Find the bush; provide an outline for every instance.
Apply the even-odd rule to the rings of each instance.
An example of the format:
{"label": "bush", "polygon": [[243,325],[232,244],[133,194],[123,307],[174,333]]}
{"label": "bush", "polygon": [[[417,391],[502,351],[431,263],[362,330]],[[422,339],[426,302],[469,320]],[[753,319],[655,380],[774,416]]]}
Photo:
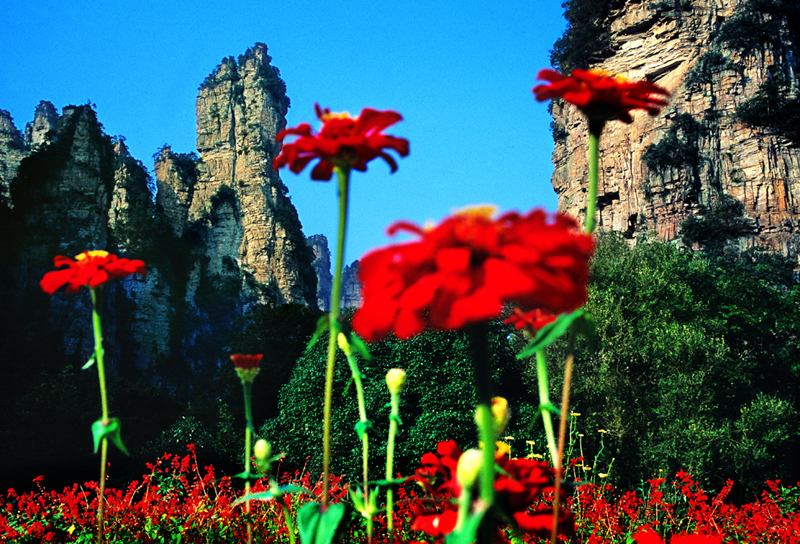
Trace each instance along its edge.
{"label": "bush", "polygon": [[[591,459],[600,449],[598,429],[606,429],[603,466],[615,458],[612,479],[625,490],[663,470],[670,474],[682,468],[697,476],[704,486],[720,489],[728,478],[737,479],[740,496],[751,492],[766,479],[796,480],[800,475],[792,459],[799,437],[794,401],[800,380],[800,310],[796,304],[800,291],[797,286],[775,287],[753,275],[746,267],[700,253],[693,254],[668,243],[643,242],[632,249],[620,236],[602,236],[591,269],[589,308],[598,325],[597,352],[591,353],[582,345],[578,352],[573,396],[574,410],[581,413],[586,457]],[[565,345],[559,343],[550,352],[552,360],[563,360]],[[751,449],[758,462],[746,456]],[[752,427],[757,419],[763,427]],[[773,458],[767,463],[764,451]]]}
{"label": "bush", "polygon": [[[387,406],[389,396],[384,378],[387,371],[394,367],[404,368],[408,375],[408,385],[401,398],[401,426],[395,454],[395,466],[399,472],[407,473],[417,466],[422,453],[433,450],[440,440],[453,439],[464,448],[476,445],[477,430],[473,420],[475,401],[473,388],[470,349],[467,337],[464,333],[428,332],[407,341],[389,338],[383,342],[370,345],[373,362],[360,361],[364,382],[367,412],[373,426],[370,436],[370,464],[373,477],[383,476],[389,410]],[[298,362],[290,382],[283,387],[280,396],[280,415],[266,422],[259,433],[275,444],[277,450],[286,452],[289,467],[303,466],[307,458],[309,471],[321,471],[322,404],[327,342],[319,341]],[[524,382],[520,363],[516,360],[507,340],[511,332],[506,326],[495,324],[491,332],[491,351],[494,355],[495,393],[506,397],[515,415],[507,432],[523,445],[527,437],[526,429],[538,400]],[[346,360],[340,355],[336,361],[332,431],[333,472],[355,475],[360,467],[361,443],[354,429],[358,418],[353,389],[347,387],[350,373]]]}
{"label": "bush", "polygon": [[681,113],[674,117],[665,135],[657,142],[647,146],[642,156],[643,161],[647,167],[660,175],[664,174],[666,170],[673,168],[680,168],[686,166],[698,166],[700,162],[699,140],[705,135],[707,131],[704,125],[696,120],[691,114]]}

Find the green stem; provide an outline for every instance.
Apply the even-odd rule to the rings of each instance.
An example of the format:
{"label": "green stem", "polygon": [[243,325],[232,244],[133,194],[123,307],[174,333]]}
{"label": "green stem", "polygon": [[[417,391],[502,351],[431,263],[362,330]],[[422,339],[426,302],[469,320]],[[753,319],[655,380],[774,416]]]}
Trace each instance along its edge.
{"label": "green stem", "polygon": [[491,366],[488,348],[488,325],[483,322],[472,325],[469,329],[472,352],[473,371],[477,401],[476,417],[479,428],[479,439],[483,442],[480,478],[480,497],[486,509],[491,508],[494,502],[494,469],[495,463],[494,458],[496,435],[495,427],[491,409],[492,397],[492,385]]}
{"label": "green stem", "polygon": [[[369,505],[369,480],[368,469],[369,447],[368,436],[367,431],[369,422],[367,417],[362,377],[354,356],[348,352],[346,356],[350,368],[356,391],[360,422],[363,426],[363,432],[361,433],[362,449],[362,466],[363,490],[365,505]],[[371,514],[367,519],[368,544],[372,542],[373,522]]]}
{"label": "green stem", "polygon": [[559,437],[557,455],[555,467],[555,485],[553,507],[553,526],[551,534],[551,544],[556,544],[557,539],[560,496],[562,476],[564,474],[563,465],[563,456],[566,433],[566,425],[568,414],[572,372],[574,360],[574,335],[570,333],[568,341],[568,353],[565,368],[560,417],[559,426]]}
{"label": "green stem", "polygon": [[[393,460],[395,445],[395,438],[398,430],[399,410],[399,403],[400,395],[391,391],[390,396],[391,409],[389,433],[388,437],[386,471],[385,476],[386,480],[392,480],[394,477]],[[394,492],[393,488],[390,484],[387,490],[387,528],[389,541],[392,542],[393,536],[393,506]]]}
{"label": "green stem", "polygon": [[289,510],[288,509],[285,504],[282,504],[282,507],[286,524],[290,539],[290,544],[295,544],[296,540],[295,539],[294,528]]}
{"label": "green stem", "polygon": [[323,480],[322,509],[326,510],[329,500],[330,459],[331,455],[330,440],[333,380],[334,374],[334,365],[339,327],[338,321],[340,312],[340,306],[342,275],[347,219],[349,184],[349,178],[350,170],[337,167],[335,169],[337,174],[339,207],[336,262],[334,272],[331,298],[330,321],[330,333],[326,371],[324,403],[323,454]]}
{"label": "green stem", "polygon": [[599,140],[604,124],[590,121],[589,126],[589,183],[586,211],[585,233],[592,233],[595,229],[596,224],[595,213],[597,197],[598,176],[599,166]]}
{"label": "green stem", "polygon": [[[98,370],[98,375],[101,395],[102,417],[103,424],[107,424],[109,420],[108,402],[104,368],[104,353],[101,317],[102,295],[102,286],[90,289],[92,308],[92,318],[94,338],[94,348],[95,360]],[[104,536],[103,532],[105,508],[104,493],[105,489],[107,466],[107,438],[103,436],[101,447],[101,465],[98,495],[98,544],[102,544]]]}
{"label": "green stem", "polygon": [[544,407],[550,406],[548,378],[545,353],[541,350],[536,352],[537,365],[538,385],[540,401],[540,411],[542,418],[546,436],[549,451],[553,465],[556,466],[557,453],[557,449],[550,410]]}
{"label": "green stem", "polygon": [[245,409],[246,426],[245,433],[244,468],[244,473],[246,478],[245,485],[245,500],[247,519],[247,540],[248,544],[252,544],[252,523],[250,517],[251,508],[250,507],[250,500],[247,498],[250,494],[250,482],[249,478],[251,466],[251,456],[250,458],[252,435],[252,408],[251,404],[252,388],[252,382],[248,381],[242,381]]}

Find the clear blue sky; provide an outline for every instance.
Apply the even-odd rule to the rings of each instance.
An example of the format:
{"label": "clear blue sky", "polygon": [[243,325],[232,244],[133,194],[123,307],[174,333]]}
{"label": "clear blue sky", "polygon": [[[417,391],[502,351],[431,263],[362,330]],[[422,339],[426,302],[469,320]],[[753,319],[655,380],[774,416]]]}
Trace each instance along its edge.
{"label": "clear blue sky", "polygon": [[[557,200],[550,184],[552,142],[546,105],[536,102],[531,92],[537,71],[549,65],[549,49],[564,30],[561,1],[462,2],[430,1],[387,2],[365,1],[286,0],[279,2],[140,1],[132,2],[14,0],[4,3],[0,50],[4,70],[0,79],[0,108],[9,111],[20,131],[29,122],[40,99],[52,102],[60,111],[65,105],[94,103],[108,135],[123,135],[132,154],[152,170],[152,155],[166,142],[177,152],[195,151],[195,102],[198,86],[224,57],[240,55],[257,42],[265,43],[286,84],[291,104],[288,126],[314,120],[314,104],[356,114],[364,107],[398,110],[406,119],[385,132],[410,140],[411,152],[393,176],[382,161],[372,162],[367,173],[354,173],[346,260],[350,262],[370,249],[390,242],[383,232],[393,220],[438,221],[457,208],[476,203],[494,202],[502,210],[555,209]],[[308,170],[296,176],[287,171],[281,174],[300,216],[306,235],[322,233],[334,239],[336,184],[311,182]]]}

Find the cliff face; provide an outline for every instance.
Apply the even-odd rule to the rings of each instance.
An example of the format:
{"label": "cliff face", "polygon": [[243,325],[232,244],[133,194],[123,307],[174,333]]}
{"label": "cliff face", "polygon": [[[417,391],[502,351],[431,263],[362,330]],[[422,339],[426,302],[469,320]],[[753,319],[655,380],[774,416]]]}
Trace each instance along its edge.
{"label": "cliff face", "polygon": [[[331,270],[332,270],[331,255],[327,238],[323,235],[314,235],[307,238],[307,243],[313,249],[314,256],[313,267],[317,276],[317,304],[320,309],[326,311],[330,310],[331,293],[333,280]],[[345,265],[342,277],[342,289],[340,301],[340,308],[355,308],[361,305],[361,285],[358,277],[359,261],[355,261],[350,265]]]}
{"label": "cliff face", "polygon": [[[610,48],[601,55],[604,59],[590,66],[635,79],[648,79],[672,92],[671,102],[656,119],[637,111],[634,124],[608,123],[601,138],[597,220],[600,229],[619,231],[632,237],[647,231],[667,240],[680,236],[680,226],[689,216],[701,216],[731,196],[743,205],[745,216],[753,220],[754,233],[738,238],[740,247],[765,246],[797,258],[800,245],[800,133],[779,118],[800,115],[798,98],[797,7],[790,1],[699,0],[670,3],[626,0],[612,5],[608,19],[603,22],[610,34]],[[581,114],[571,105],[556,102],[553,106],[555,150],[552,183],[559,199],[559,210],[580,217],[585,214],[587,169],[587,125]]]}
{"label": "cliff face", "polygon": [[288,100],[277,70],[270,65],[265,45],[258,44],[236,60],[228,58],[202,84],[197,101],[198,153],[179,154],[164,146],[156,158],[154,182],[142,164],[130,155],[123,141],[113,141],[103,131],[91,106],[66,106],[59,115],[51,103],[41,102],[22,136],[5,110],[0,112],[0,197],[0,223],[6,236],[0,242],[0,295],[3,301],[0,347],[9,366],[31,357],[41,366],[78,360],[90,352],[92,341],[88,296],[56,294],[52,299],[42,293],[37,284],[57,255],[75,255],[86,249],[106,249],[117,254],[144,259],[149,274],[112,283],[103,290],[111,317],[104,332],[112,372],[136,368],[178,385],[189,372],[200,372],[223,355],[225,339],[233,329],[236,318],[253,305],[292,302],[316,306],[316,278],[311,263],[313,256],[285,187],[270,165],[278,149],[274,136],[284,126]]}

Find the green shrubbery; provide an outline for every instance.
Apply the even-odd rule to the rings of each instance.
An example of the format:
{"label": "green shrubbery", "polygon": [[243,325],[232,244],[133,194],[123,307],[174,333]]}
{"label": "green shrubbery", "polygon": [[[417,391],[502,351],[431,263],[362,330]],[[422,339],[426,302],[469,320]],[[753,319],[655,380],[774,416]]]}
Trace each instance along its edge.
{"label": "green shrubbery", "polygon": [[797,388],[800,383],[800,308],[800,290],[778,262],[773,276],[789,280],[780,286],[758,277],[773,265],[733,253],[717,257],[686,252],[671,244],[647,241],[632,248],[618,236],[601,237],[592,269],[588,307],[598,324],[598,350],[593,354],[581,348],[574,384],[573,405],[583,416],[584,445],[591,458],[599,446],[598,428],[606,430],[604,464],[615,458],[611,479],[626,489],[663,471],[668,474],[683,468],[699,478],[706,487],[719,489],[728,477],[737,480],[739,493],[749,493],[768,477],[794,481],[800,476],[792,453],[798,446]]}
{"label": "green shrubbery", "polygon": [[606,56],[611,45],[610,34],[606,21],[612,4],[612,0],[567,0],[561,5],[565,9],[564,16],[567,21],[567,27],[564,33],[555,43],[550,53],[551,65],[566,75],[576,68],[588,69],[590,64]]}
{"label": "green shrubbery", "polygon": [[[474,446],[478,438],[473,416],[475,401],[469,343],[466,334],[451,332],[429,332],[403,342],[391,337],[384,342],[370,345],[373,361],[360,361],[364,382],[367,412],[373,426],[370,436],[370,465],[377,467],[384,466],[389,410],[389,396],[384,377],[389,368],[399,367],[406,370],[409,382],[401,398],[401,416],[403,423],[395,452],[395,466],[400,472],[415,469],[422,454],[435,449],[440,440],[454,439],[463,447]],[[274,444],[277,450],[286,452],[288,467],[302,466],[308,458],[308,468],[316,473],[321,470],[322,403],[327,342],[318,342],[298,362],[291,379],[280,392],[280,415],[266,422],[259,432]],[[515,437],[515,453],[525,454],[525,439],[536,438],[525,432],[539,399],[530,391],[535,391],[535,384],[524,384],[522,365],[515,359],[508,340],[512,332],[505,326],[497,324],[492,327],[491,345],[494,356],[495,391],[508,399],[514,415],[508,434]],[[354,429],[358,416],[354,390],[347,387],[351,372],[342,354],[337,357],[334,391],[335,398],[332,429],[333,472],[353,475],[356,467],[360,466],[361,442]]]}
{"label": "green shrubbery", "polygon": [[642,160],[650,170],[662,175],[669,169],[687,166],[696,167],[700,164],[701,157],[699,147],[700,139],[706,135],[707,128],[690,114],[681,113],[674,116],[665,135],[657,142],[647,146],[642,156]]}

